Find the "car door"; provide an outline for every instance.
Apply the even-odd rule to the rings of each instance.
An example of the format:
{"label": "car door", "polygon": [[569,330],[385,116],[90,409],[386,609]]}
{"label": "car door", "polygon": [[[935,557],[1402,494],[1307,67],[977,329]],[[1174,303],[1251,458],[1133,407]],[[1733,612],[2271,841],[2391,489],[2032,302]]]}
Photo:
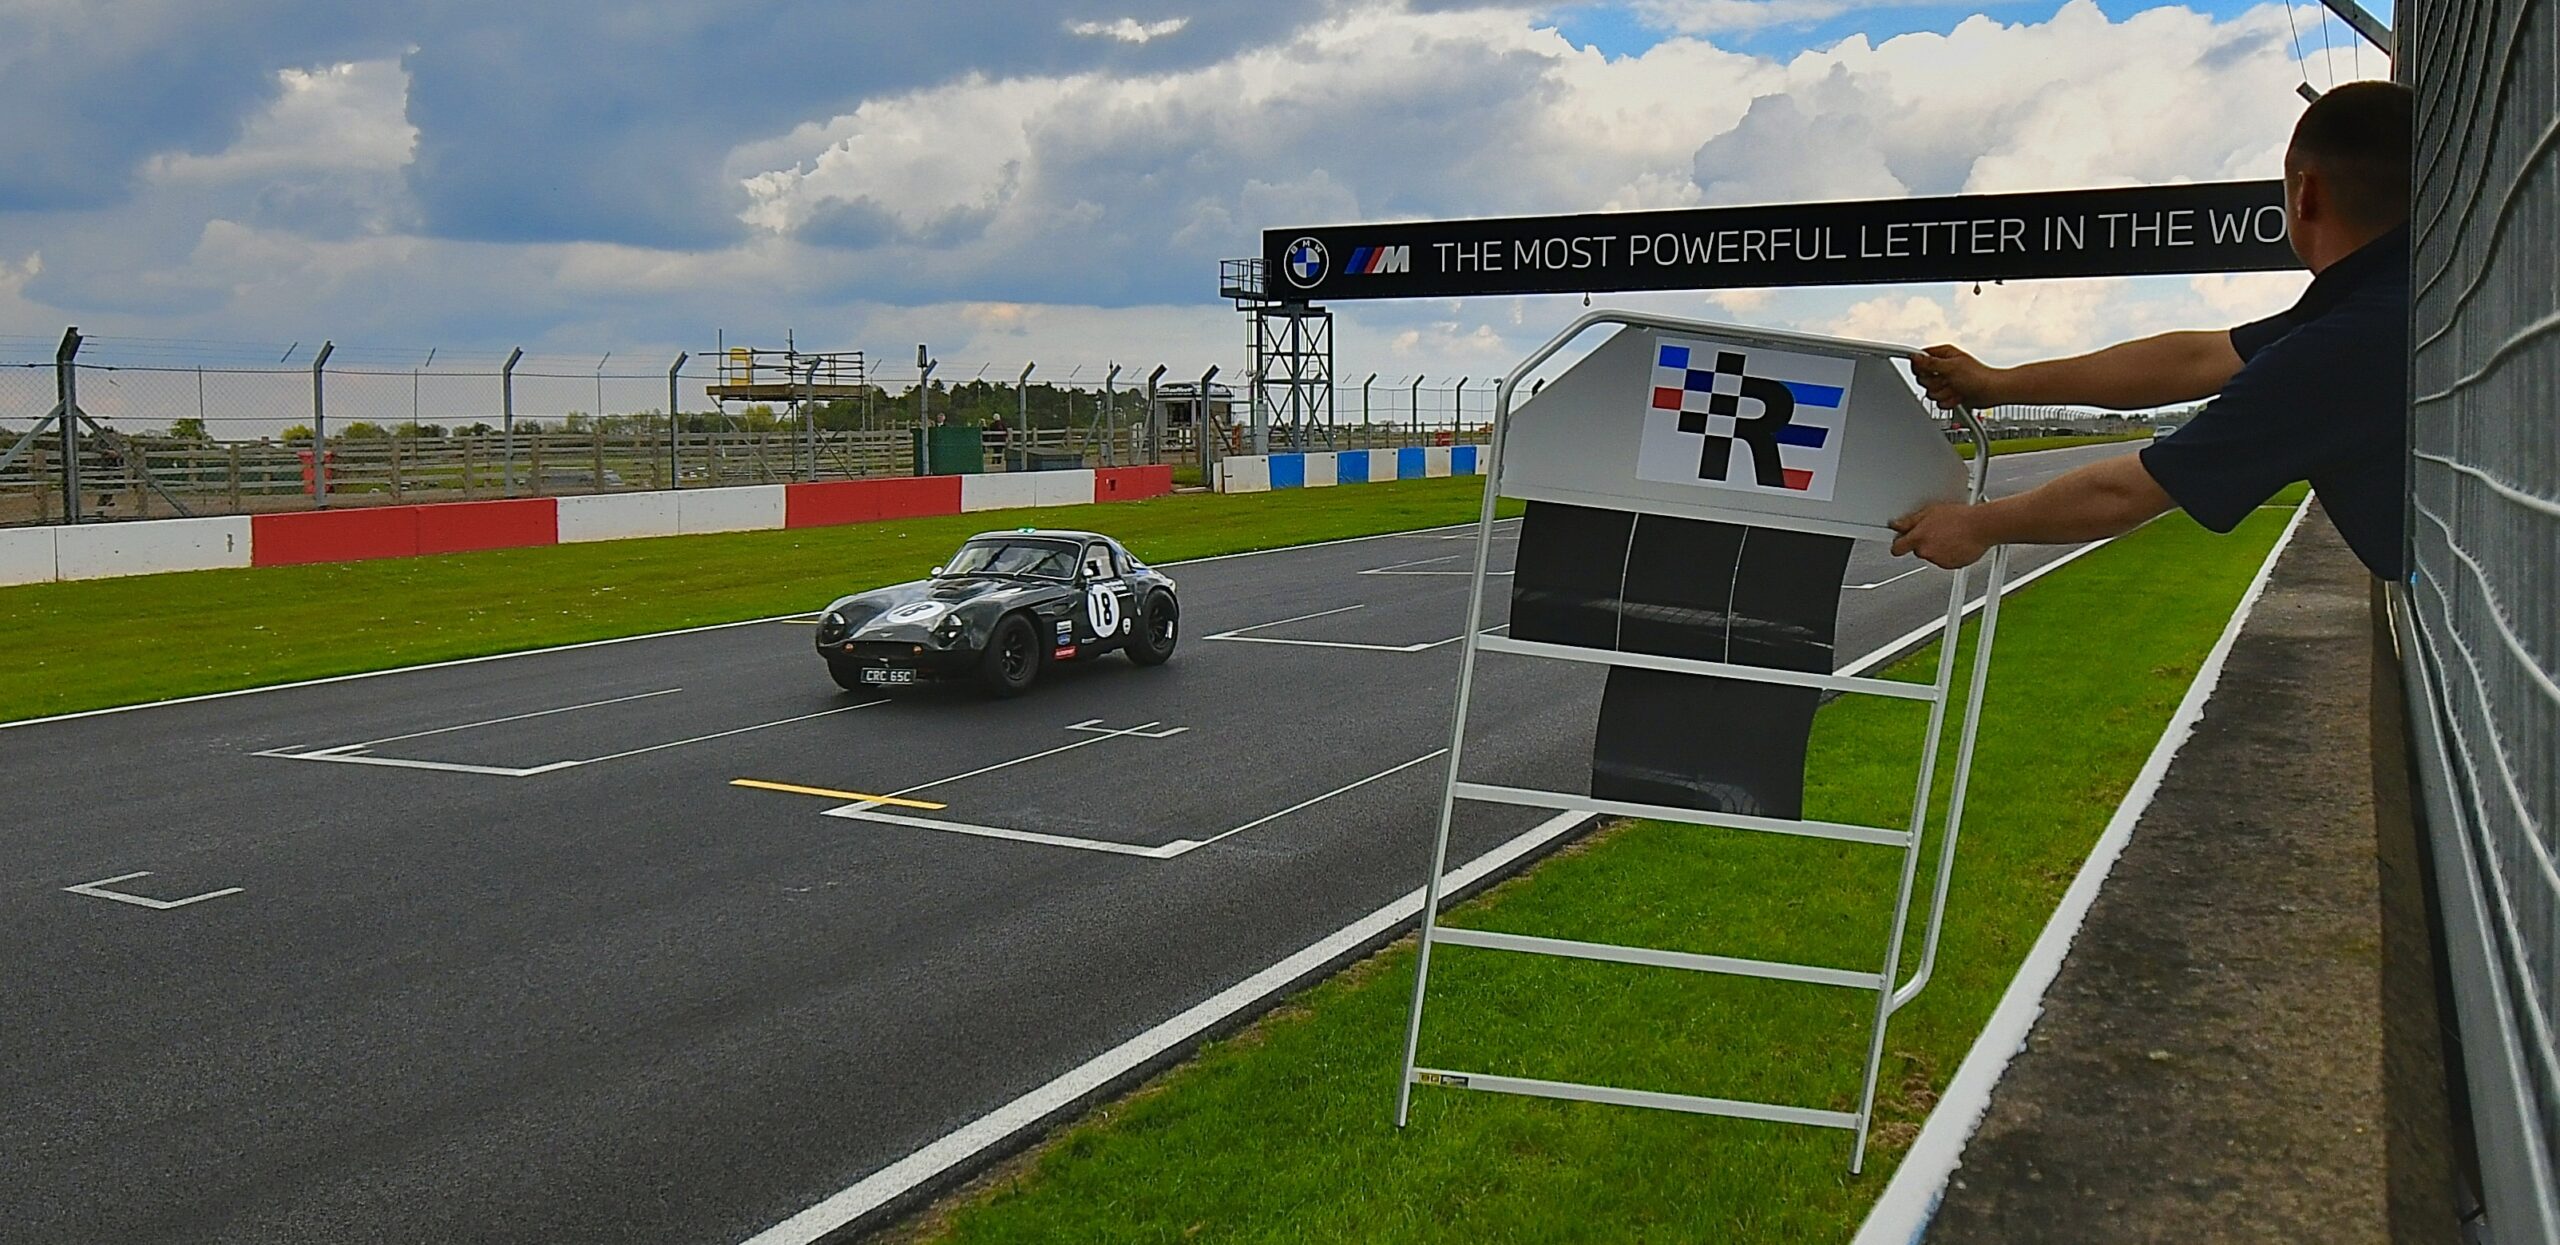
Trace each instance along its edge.
{"label": "car door", "polygon": [[1135,593],[1107,544],[1098,541],[1086,543],[1080,555],[1078,583],[1083,596],[1078,613],[1077,631],[1080,649],[1098,649],[1118,645],[1134,632]]}

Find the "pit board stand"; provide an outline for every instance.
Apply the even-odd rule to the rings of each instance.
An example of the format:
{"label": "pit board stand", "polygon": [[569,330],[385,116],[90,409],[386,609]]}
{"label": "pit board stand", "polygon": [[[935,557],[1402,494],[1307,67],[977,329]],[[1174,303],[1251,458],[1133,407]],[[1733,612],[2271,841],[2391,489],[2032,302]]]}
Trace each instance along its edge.
{"label": "pit board stand", "polygon": [[[1499,497],[1887,542],[1892,520],[1928,502],[1983,499],[1991,445],[1973,411],[1954,412],[1976,446],[1970,473],[1898,367],[1908,348],[1602,309],[1585,315],[1520,363],[1503,380],[1494,412],[1445,781],[1429,877],[1394,1120],[1403,1128],[1416,1084],[1682,1111],[1853,1131],[1850,1172],[1862,1169],[1888,1020],[1928,984],[1938,945],[2006,568],[2005,548],[1993,548],[1919,963],[1897,987],[1935,773],[1947,722],[1970,571],[1952,574],[1934,682],[1922,684],[1484,635],[1482,610]],[[1911,810],[1904,826],[1883,827],[1729,813],[1463,780],[1469,702],[1478,658],[1484,652],[1923,701],[1929,707]],[[1460,800],[1878,845],[1902,850],[1900,878],[1881,966],[1862,968],[1796,964],[1444,927],[1437,923],[1454,808]],[[1851,1112],[1419,1066],[1417,1060],[1433,948],[1441,944],[1781,980],[1876,995],[1857,1110]],[[1771,403],[1805,416],[1784,440],[1813,471],[1788,471],[1780,488],[1764,473],[1745,484],[1701,484],[1706,465],[1686,479],[1673,463],[1704,464],[1697,435],[1736,437],[1733,470],[1748,471],[1774,429],[1789,422]],[[1618,331],[1514,410],[1523,380],[1588,331],[1605,324]],[[1771,394],[1771,383],[1788,386],[1794,398]],[[1755,408],[1707,394],[1730,393]]]}

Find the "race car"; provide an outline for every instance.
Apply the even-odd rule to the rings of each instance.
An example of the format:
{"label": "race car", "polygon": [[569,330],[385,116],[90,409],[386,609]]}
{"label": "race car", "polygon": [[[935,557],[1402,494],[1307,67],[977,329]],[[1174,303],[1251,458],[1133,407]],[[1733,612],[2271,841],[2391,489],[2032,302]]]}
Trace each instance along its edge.
{"label": "race car", "polygon": [[1030,686],[1049,662],[1088,661],[1118,649],[1140,666],[1159,666],[1173,656],[1180,610],[1173,579],[1139,561],[1114,539],[1090,532],[1022,529],[974,535],[929,578],[839,598],[819,615],[815,644],[837,685],[848,690],[880,690],[942,680],[972,679],[998,696],[1018,695]]}

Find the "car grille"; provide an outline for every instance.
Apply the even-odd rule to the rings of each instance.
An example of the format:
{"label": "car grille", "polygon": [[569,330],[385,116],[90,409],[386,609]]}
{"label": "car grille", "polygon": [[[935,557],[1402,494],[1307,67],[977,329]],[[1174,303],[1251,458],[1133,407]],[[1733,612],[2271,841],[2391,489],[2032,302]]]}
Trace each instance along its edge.
{"label": "car grille", "polygon": [[833,651],[857,658],[876,659],[911,659],[920,655],[927,650],[912,642],[882,641],[856,641],[848,648],[840,642],[832,645]]}

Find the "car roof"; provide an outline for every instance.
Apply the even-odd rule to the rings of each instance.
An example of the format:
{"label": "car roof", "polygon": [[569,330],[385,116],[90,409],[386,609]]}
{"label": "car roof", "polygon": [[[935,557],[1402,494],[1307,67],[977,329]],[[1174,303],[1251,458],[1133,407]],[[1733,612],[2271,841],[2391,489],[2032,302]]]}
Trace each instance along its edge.
{"label": "car roof", "polygon": [[1089,531],[1058,529],[1008,529],[982,532],[967,538],[971,541],[1013,537],[1039,538],[1080,541],[1089,540],[1109,540],[1110,538]]}

